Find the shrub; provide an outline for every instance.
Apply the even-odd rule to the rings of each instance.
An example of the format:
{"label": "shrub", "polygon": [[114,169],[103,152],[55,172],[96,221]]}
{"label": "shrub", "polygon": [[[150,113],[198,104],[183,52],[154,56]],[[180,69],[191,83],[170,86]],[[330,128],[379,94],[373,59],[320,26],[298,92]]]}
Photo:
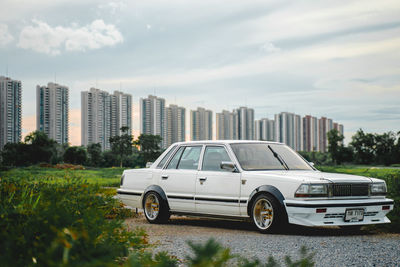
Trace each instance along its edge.
{"label": "shrub", "polygon": [[95,185],[89,185],[80,179],[68,178],[67,182],[58,184],[39,181],[27,183],[23,181],[12,179],[1,179],[0,196],[0,246],[2,250],[0,261],[0,266],[29,266],[34,264],[49,266],[72,265],[80,266],[97,265],[102,266],[116,263],[116,259],[121,261],[128,256],[130,249],[139,250],[148,246],[147,235],[141,230],[130,232],[125,229],[122,220],[112,219],[106,219],[111,217],[116,218],[121,217],[117,211],[120,207],[118,201],[108,194],[102,193],[99,187]]}

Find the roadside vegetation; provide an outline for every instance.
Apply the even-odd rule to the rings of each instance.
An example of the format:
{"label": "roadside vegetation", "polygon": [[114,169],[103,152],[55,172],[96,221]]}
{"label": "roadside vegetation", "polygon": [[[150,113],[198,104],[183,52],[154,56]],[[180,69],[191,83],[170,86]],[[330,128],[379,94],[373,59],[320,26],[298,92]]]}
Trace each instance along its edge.
{"label": "roadside vegetation", "polygon": [[[131,210],[125,208],[115,197],[115,188],[120,184],[120,176],[125,168],[143,167],[147,162],[155,160],[162,152],[159,146],[160,136],[140,135],[136,140],[126,132],[121,137],[111,139],[111,149],[103,152],[99,144],[92,144],[87,147],[73,146],[61,146],[40,132],[33,132],[25,138],[24,142],[13,144],[7,144],[1,153],[0,176],[0,246],[0,266],[178,266],[182,264],[189,266],[278,266],[277,261],[272,256],[265,264],[256,259],[248,259],[232,254],[229,250],[212,240],[202,244],[189,243],[193,253],[184,259],[177,259],[165,253],[153,254],[146,233],[142,229],[128,230],[124,224],[124,219],[135,215]],[[391,133],[381,135],[367,134],[359,130],[348,147],[342,144],[343,139],[337,131],[329,132],[329,153],[302,153],[307,160],[312,161],[323,171],[353,174],[384,179],[388,186],[388,197],[395,199],[395,210],[389,214],[392,224],[375,226],[375,230],[400,233],[400,169],[361,167],[355,164],[370,164],[400,166],[400,135]],[[285,266],[313,266],[312,254],[302,247],[297,261],[285,257]]]}
{"label": "roadside vegetation", "polygon": [[[30,170],[34,173],[27,177],[19,176],[12,171],[1,173],[0,178],[0,239],[0,246],[2,250],[0,254],[0,266],[177,266],[183,263],[188,266],[266,266],[257,260],[247,259],[231,254],[228,249],[211,240],[204,244],[190,244],[193,254],[184,259],[179,260],[163,252],[154,255],[151,250],[154,245],[149,243],[147,234],[141,229],[128,230],[124,224],[124,219],[135,215],[130,209],[126,209],[118,200],[114,198],[115,192],[96,183],[89,183],[76,174],[87,170],[51,170],[47,168],[41,173],[38,166],[36,169],[23,169],[20,174],[26,173]],[[300,254],[300,259],[295,261],[289,258],[285,259],[288,266],[299,266],[300,262],[304,266],[312,266],[312,256],[303,249]],[[35,178],[47,173],[62,172],[63,177],[54,179],[50,177]],[[267,266],[276,266],[276,260],[270,258]],[[115,170],[104,169],[103,175],[113,174]]]}

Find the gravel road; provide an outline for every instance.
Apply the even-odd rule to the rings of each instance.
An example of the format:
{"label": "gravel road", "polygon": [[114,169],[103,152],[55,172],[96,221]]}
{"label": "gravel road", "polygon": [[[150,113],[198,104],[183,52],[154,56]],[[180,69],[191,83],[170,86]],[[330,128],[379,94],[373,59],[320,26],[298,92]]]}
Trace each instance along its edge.
{"label": "gravel road", "polygon": [[299,249],[303,245],[315,253],[316,266],[400,266],[400,234],[379,234],[363,231],[357,234],[347,233],[335,228],[310,228],[293,226],[284,233],[264,235],[257,232],[250,223],[180,217],[172,217],[168,224],[160,225],[149,224],[143,216],[126,220],[127,226],[131,229],[138,227],[146,229],[151,242],[157,244],[155,251],[167,251],[180,259],[184,259],[186,255],[191,253],[186,241],[191,240],[195,242],[205,242],[210,238],[214,238],[225,246],[230,248],[233,253],[252,258],[258,258],[264,262],[270,255],[282,263],[285,255],[290,255],[293,259],[297,259]]}

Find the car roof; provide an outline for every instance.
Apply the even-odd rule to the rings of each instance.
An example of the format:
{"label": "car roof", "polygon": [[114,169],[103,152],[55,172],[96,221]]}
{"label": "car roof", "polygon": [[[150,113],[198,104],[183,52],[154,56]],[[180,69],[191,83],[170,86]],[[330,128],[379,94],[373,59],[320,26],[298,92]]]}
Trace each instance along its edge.
{"label": "car roof", "polygon": [[203,140],[199,141],[192,141],[180,142],[174,143],[174,145],[193,144],[234,144],[239,143],[237,144],[244,143],[257,143],[276,144],[282,144],[284,143],[269,141],[250,140]]}

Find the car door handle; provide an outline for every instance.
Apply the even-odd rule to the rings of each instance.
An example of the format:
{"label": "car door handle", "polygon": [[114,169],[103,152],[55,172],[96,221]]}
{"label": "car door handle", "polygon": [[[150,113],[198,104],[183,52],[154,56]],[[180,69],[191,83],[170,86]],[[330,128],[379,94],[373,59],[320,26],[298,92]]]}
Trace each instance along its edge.
{"label": "car door handle", "polygon": [[199,179],[200,182],[205,182],[207,179],[207,177],[202,177],[200,178]]}
{"label": "car door handle", "polygon": [[160,177],[164,180],[168,179],[170,177],[167,175],[163,175]]}

